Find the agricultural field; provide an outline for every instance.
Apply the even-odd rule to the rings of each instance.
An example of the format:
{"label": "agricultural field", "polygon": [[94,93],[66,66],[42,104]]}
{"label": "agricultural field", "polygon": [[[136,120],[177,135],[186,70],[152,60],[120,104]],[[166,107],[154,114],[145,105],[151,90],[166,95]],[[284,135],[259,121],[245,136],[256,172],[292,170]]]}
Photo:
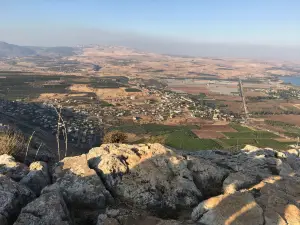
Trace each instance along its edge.
{"label": "agricultural field", "polygon": [[122,126],[111,128],[111,130],[119,130],[130,134],[134,134],[139,137],[135,139],[134,143],[159,142],[167,146],[178,149],[193,150],[209,150],[220,149],[233,150],[242,148],[246,145],[252,145],[263,148],[268,147],[280,150],[288,149],[290,144],[295,144],[295,142],[289,141],[278,141],[279,136],[278,136],[271,132],[255,130],[235,123],[232,123],[228,125],[209,125],[209,124],[201,126],[174,126],[155,124],[143,124],[139,125],[137,124]]}
{"label": "agricultural field", "polygon": [[282,122],[284,122],[298,126],[300,126],[300,115],[271,115],[267,117],[264,118],[267,120],[272,120]]}
{"label": "agricultural field", "polygon": [[[19,100],[30,101],[41,98],[45,94],[51,94],[58,99],[64,95],[67,95],[64,97],[70,97],[69,94],[82,94],[81,98],[87,101],[92,97],[90,92],[95,92],[100,91],[104,89],[108,90],[113,89],[115,93],[122,87],[126,87],[131,88],[128,84],[128,79],[125,77],[85,77],[66,75],[65,76],[59,75],[43,75],[27,73],[14,73],[0,72],[0,97],[4,99],[11,100]],[[84,87],[80,89],[76,89],[77,86]]]}
{"label": "agricultural field", "polygon": [[292,138],[296,138],[300,137],[300,126],[298,126],[289,122],[285,122],[272,120],[265,120],[265,123],[275,128],[279,128],[283,130],[284,135],[285,135]]}

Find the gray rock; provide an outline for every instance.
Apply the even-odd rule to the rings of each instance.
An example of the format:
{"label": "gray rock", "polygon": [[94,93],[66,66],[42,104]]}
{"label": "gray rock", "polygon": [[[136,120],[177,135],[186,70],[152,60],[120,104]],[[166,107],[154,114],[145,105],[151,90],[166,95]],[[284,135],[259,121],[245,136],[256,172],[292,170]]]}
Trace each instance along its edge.
{"label": "gray rock", "polygon": [[59,191],[63,194],[65,200],[70,204],[75,207],[96,209],[105,208],[109,204],[113,203],[114,200],[111,195],[106,189],[101,180],[97,175],[96,172],[88,167],[86,155],[84,154],[80,156],[68,157],[63,160],[54,168],[53,177],[55,183],[43,189],[42,192],[43,193]]}
{"label": "gray rock", "polygon": [[105,214],[100,214],[98,217],[97,224],[95,225],[119,225],[120,223],[115,218],[111,218],[109,217]]}
{"label": "gray rock", "polygon": [[283,220],[288,224],[300,224],[300,181],[292,177],[287,176],[283,177],[278,176],[274,176],[264,180],[252,188],[255,192],[259,192],[256,202],[265,210],[265,218],[268,224],[284,224]]}
{"label": "gray rock", "polygon": [[108,209],[107,208],[106,213],[108,216],[113,218],[118,216],[120,213],[121,212],[117,209]]}
{"label": "gray rock", "polygon": [[249,175],[244,173],[238,172],[234,173],[232,173],[225,179],[223,183],[223,187],[224,193],[234,193],[234,192],[242,189],[249,188],[253,185],[258,183],[260,180],[257,176]]}
{"label": "gray rock", "polygon": [[201,224],[208,225],[222,225],[226,224],[237,225],[264,225],[263,209],[256,203],[254,197],[250,193],[246,192],[236,192],[233,194],[226,194],[211,198],[200,203],[193,211],[191,217],[193,221],[197,221]]}
{"label": "gray rock", "polygon": [[70,225],[72,224],[67,207],[61,195],[57,192],[58,193],[52,192],[54,193],[49,193],[42,195],[38,198],[33,201],[23,208],[17,220],[13,225]]}
{"label": "gray rock", "polygon": [[104,225],[104,223],[108,217],[106,214],[99,214],[97,221],[97,225]]}
{"label": "gray rock", "polygon": [[88,154],[89,163],[91,168],[95,169],[105,182],[111,191],[122,200],[129,202],[143,208],[150,208],[156,211],[170,211],[182,208],[188,208],[197,204],[202,195],[200,191],[195,185],[191,171],[187,168],[187,160],[183,157],[179,155],[159,144],[140,145],[110,144],[100,146],[100,148],[93,148]]}
{"label": "gray rock", "polygon": [[20,182],[20,183],[25,185],[31,189],[37,196],[40,195],[41,190],[45,187],[50,184],[51,180],[49,175],[47,163],[43,162],[34,162],[30,164],[30,171]]}
{"label": "gray rock", "polygon": [[3,225],[8,225],[8,223],[6,217],[4,215],[0,215],[0,224]]}
{"label": "gray rock", "polygon": [[16,181],[20,181],[24,176],[26,176],[29,171],[29,168],[24,164],[17,162],[16,162],[14,157],[6,154],[2,155],[0,155],[0,173],[9,177]]}
{"label": "gray rock", "polygon": [[218,195],[222,193],[222,184],[224,179],[225,179],[229,172],[229,170],[220,167],[210,162],[210,161],[199,158],[193,157],[188,157],[188,167],[191,172],[192,170],[193,179],[197,187],[205,197],[214,196]]}
{"label": "gray rock", "polygon": [[0,221],[4,224],[6,223],[5,222],[9,224],[14,220],[20,211],[22,207],[35,198],[35,196],[33,192],[25,186],[18,183],[7,177],[3,175],[0,175]]}

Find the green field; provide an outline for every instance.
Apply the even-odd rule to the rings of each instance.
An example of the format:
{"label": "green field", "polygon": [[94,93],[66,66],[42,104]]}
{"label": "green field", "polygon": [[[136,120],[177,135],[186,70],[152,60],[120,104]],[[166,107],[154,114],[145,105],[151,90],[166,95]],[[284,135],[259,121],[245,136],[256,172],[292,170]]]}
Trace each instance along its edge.
{"label": "green field", "polygon": [[296,126],[293,124],[287,122],[277,121],[269,120],[265,120],[265,123],[274,127],[279,127],[285,130],[284,135],[289,136],[287,137],[295,138],[300,137],[300,127]]}
{"label": "green field", "polygon": [[192,132],[180,131],[175,131],[177,132],[173,132],[166,137],[165,144],[168,146],[173,147],[177,149],[192,150],[207,150],[222,149],[222,146],[220,145],[215,141],[211,139],[200,139],[193,134]]}
{"label": "green field", "polygon": [[119,130],[128,133],[133,133],[142,137],[144,135],[150,136],[150,138],[142,138],[135,143],[148,143],[158,142],[177,149],[182,149],[190,151],[197,150],[212,150],[216,149],[233,150],[240,149],[247,145],[252,145],[263,148],[267,147],[282,150],[289,148],[289,144],[294,144],[294,142],[280,142],[273,139],[279,137],[271,132],[253,130],[235,123],[230,124],[230,126],[239,132],[226,132],[222,133],[227,137],[220,139],[199,139],[190,129],[199,129],[199,126],[170,126],[157,124],[125,125],[113,128],[110,130]]}
{"label": "green field", "polygon": [[230,126],[239,132],[226,132],[222,133],[228,138],[226,139],[218,139],[219,143],[225,148],[242,148],[246,145],[252,145],[263,148],[267,147],[282,150],[289,148],[289,145],[294,144],[294,142],[280,142],[276,140],[273,139],[278,138],[280,138],[275,134],[270,132],[264,131],[259,131],[253,130],[247,127],[241,126],[240,124],[232,123],[231,122]]}
{"label": "green field", "polygon": [[248,131],[246,132],[224,132],[223,134],[230,139],[238,139],[236,138],[243,139],[253,139],[251,138],[259,139],[263,139],[278,138],[278,136],[270,132],[264,131],[252,131],[248,132]]}

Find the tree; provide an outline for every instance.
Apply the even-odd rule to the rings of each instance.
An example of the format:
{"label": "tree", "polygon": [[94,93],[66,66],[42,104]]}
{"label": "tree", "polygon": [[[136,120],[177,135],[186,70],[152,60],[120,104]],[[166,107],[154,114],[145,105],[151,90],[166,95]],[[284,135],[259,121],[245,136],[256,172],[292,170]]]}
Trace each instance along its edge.
{"label": "tree", "polygon": [[127,141],[127,134],[124,133],[120,131],[112,131],[110,132],[109,132],[104,136],[103,143],[126,143]]}

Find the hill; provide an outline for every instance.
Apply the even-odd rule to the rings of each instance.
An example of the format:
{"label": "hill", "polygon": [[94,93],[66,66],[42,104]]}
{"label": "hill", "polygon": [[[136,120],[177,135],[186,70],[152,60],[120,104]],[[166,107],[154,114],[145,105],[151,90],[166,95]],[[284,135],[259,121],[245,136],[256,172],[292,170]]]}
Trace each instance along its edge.
{"label": "hill", "polygon": [[20,57],[34,55],[37,53],[35,51],[27,47],[20,46],[6,43],[7,42],[0,42],[0,57]]}
{"label": "hill", "polygon": [[36,55],[49,56],[71,56],[75,54],[75,48],[71,47],[44,47],[26,46],[22,46],[11,44],[4,42],[0,42],[0,57],[23,57]]}

